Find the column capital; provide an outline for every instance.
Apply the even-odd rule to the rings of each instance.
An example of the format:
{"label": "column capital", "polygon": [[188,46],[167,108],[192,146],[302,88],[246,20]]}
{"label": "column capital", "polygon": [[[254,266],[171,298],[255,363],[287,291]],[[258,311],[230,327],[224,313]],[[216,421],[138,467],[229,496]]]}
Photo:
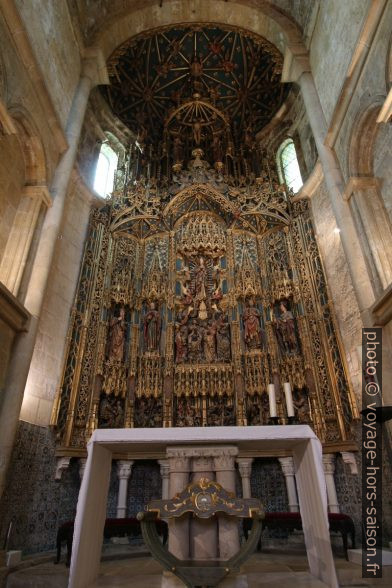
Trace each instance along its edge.
{"label": "column capital", "polygon": [[252,469],[252,465],[254,460],[253,458],[237,458],[237,462],[241,478],[250,478]]}
{"label": "column capital", "polygon": [[284,476],[295,476],[295,472],[293,458],[290,456],[286,457],[284,457],[278,458],[280,464],[283,472]]}
{"label": "column capital", "polygon": [[116,462],[117,472],[117,477],[120,479],[126,479],[128,480],[131,474],[134,461],[132,460],[119,460]]}
{"label": "column capital", "polygon": [[62,477],[63,472],[67,469],[68,469],[71,457],[60,457],[56,459],[56,463],[55,478],[56,480],[60,480]]}
{"label": "column capital", "polygon": [[323,454],[322,459],[323,463],[324,473],[327,475],[333,475],[335,471],[335,454]]}
{"label": "column capital", "polygon": [[200,447],[186,446],[180,446],[172,447],[168,448],[166,454],[167,458],[176,457],[185,457],[189,458],[206,457],[219,457],[223,455],[226,456],[238,456],[238,447],[230,445],[226,446],[204,446]]}
{"label": "column capital", "polygon": [[92,86],[99,85],[106,85],[110,84],[105,59],[102,50],[97,47],[89,47],[84,50],[82,57],[82,65],[81,76],[91,78]]}
{"label": "column capital", "polygon": [[194,457],[192,460],[192,471],[193,473],[198,472],[211,472],[214,470],[214,466],[213,459],[210,457],[205,456],[202,456],[198,457]]}
{"label": "column capital", "polygon": [[168,458],[169,464],[169,469],[170,473],[189,473],[190,469],[190,458],[186,457],[174,456]]}
{"label": "column capital", "polygon": [[285,50],[284,59],[281,77],[281,83],[296,82],[298,83],[299,79],[303,73],[311,71],[309,56],[309,54],[305,47],[301,43],[288,45]]}
{"label": "column capital", "polygon": [[29,197],[36,200],[41,201],[48,207],[52,205],[52,199],[47,186],[45,185],[25,185],[22,190],[22,196]]}
{"label": "column capital", "polygon": [[351,197],[354,192],[358,190],[365,190],[371,188],[376,188],[380,187],[381,182],[380,178],[377,178],[373,176],[351,176],[346,183],[344,191],[342,196],[344,200],[348,201]]}
{"label": "column capital", "polygon": [[224,471],[234,471],[235,467],[235,457],[231,455],[223,455],[219,456],[215,456],[213,459],[213,465],[215,472]]}
{"label": "column capital", "polygon": [[158,460],[158,463],[160,467],[160,473],[162,478],[169,478],[170,470],[170,465],[169,460],[164,459],[166,460]]}
{"label": "column capital", "polygon": [[341,455],[344,462],[345,463],[349,465],[351,474],[356,475],[358,475],[358,468],[357,461],[356,461],[354,453],[350,452],[341,452]]}

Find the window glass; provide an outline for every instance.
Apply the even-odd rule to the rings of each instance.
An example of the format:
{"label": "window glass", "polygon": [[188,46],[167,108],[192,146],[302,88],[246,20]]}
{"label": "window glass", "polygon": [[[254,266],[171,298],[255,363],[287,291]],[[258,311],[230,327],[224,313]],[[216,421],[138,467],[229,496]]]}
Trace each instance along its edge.
{"label": "window glass", "polygon": [[113,190],[114,182],[114,175],[117,168],[118,156],[108,144],[104,143],[101,148],[98,160],[97,165],[94,183],[94,190],[101,196],[105,198],[110,195]]}
{"label": "window glass", "polygon": [[292,139],[287,139],[280,147],[278,151],[278,169],[281,182],[282,180],[287,186],[287,187],[292,189],[294,193],[299,191],[303,184],[300,170],[296,153],[295,146]]}

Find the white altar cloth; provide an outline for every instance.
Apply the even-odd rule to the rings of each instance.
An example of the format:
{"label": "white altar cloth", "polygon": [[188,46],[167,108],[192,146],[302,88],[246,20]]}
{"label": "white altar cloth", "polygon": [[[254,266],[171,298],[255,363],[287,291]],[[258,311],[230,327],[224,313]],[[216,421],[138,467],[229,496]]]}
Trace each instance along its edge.
{"label": "white altar cloth", "polygon": [[326,488],[322,460],[322,451],[320,442],[309,426],[300,425],[282,426],[269,426],[194,428],[101,429],[94,432],[88,444],[88,457],[78,499],[69,582],[69,588],[88,588],[98,578],[111,468],[112,454],[126,453],[130,459],[147,457],[165,451],[167,447],[201,445],[237,445],[240,452],[271,450],[285,450],[292,453],[294,463],[299,502],[310,573],[332,588],[339,588],[331,548],[328,525]]}

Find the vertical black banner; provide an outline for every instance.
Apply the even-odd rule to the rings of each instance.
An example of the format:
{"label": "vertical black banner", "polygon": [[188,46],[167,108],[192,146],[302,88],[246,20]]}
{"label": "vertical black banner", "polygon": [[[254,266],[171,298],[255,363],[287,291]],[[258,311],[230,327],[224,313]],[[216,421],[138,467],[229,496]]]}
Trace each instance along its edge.
{"label": "vertical black banner", "polygon": [[377,327],[362,329],[362,469],[362,578],[382,578],[382,427],[381,416],[382,394],[382,329]]}

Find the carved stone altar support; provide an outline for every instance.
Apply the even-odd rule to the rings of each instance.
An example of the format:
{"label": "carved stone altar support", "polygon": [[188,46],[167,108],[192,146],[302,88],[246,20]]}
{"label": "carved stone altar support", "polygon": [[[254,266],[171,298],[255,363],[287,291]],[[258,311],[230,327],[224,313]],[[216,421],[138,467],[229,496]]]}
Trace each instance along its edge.
{"label": "carved stone altar support", "polygon": [[157,460],[160,467],[160,472],[162,480],[162,499],[165,500],[170,498],[169,490],[170,478],[170,462],[166,459],[161,460]]}
{"label": "carved stone altar support", "polygon": [[[217,520],[203,519],[195,517],[190,520],[190,555],[192,559],[202,560],[215,559],[218,557],[218,537]],[[200,456],[194,455],[192,459],[192,475],[191,473],[192,482],[198,482],[202,479],[207,479],[211,481],[215,480],[214,467],[213,459],[206,451],[202,451]]]}
{"label": "carved stone altar support", "polygon": [[337,495],[334,477],[335,467],[335,454],[323,454],[323,464],[325,476],[327,492],[328,508],[330,513],[339,513],[340,511]]}
{"label": "carved stone altar support", "polygon": [[[238,521],[227,515],[220,515],[218,519],[219,549],[219,557],[222,559],[228,559],[233,556],[238,552],[240,547],[238,525]],[[235,459],[238,454],[238,448],[234,446],[232,448],[228,447],[221,449],[222,455],[213,458],[213,464],[216,475],[216,481],[226,490],[235,494],[236,487],[235,480]]]}
{"label": "carved stone altar support", "polygon": [[242,483],[242,490],[243,498],[251,498],[251,487],[250,480],[252,468],[253,458],[238,458],[236,459],[238,465]]}
{"label": "carved stone altar support", "polygon": [[288,498],[289,510],[291,512],[299,512],[299,508],[297,492],[295,480],[295,473],[293,459],[292,457],[286,457],[282,458],[278,458],[282,469],[285,480]]}
{"label": "carved stone altar support", "polygon": [[126,518],[127,514],[127,495],[128,485],[131,474],[134,461],[130,460],[119,460],[117,463],[117,476],[119,480],[119,485],[116,516],[118,518]]}
{"label": "carved stone altar support", "polygon": [[[168,448],[167,455],[170,466],[170,480],[180,480],[178,469],[185,469],[190,466],[184,460],[191,460],[190,467],[192,481],[196,482],[203,478],[216,481],[229,491],[235,493],[235,459],[238,454],[238,448],[234,446],[214,447],[186,447]],[[215,559],[219,555],[221,559],[226,559],[234,555],[239,549],[239,537],[237,521],[221,516],[218,522],[218,530],[216,520],[210,520],[192,519],[190,523],[190,557],[197,559]],[[169,542],[169,548],[172,553],[170,536],[172,532],[172,521],[170,521]],[[174,496],[170,486],[170,497]]]}
{"label": "carved stone altar support", "polygon": [[[169,448],[166,453],[170,469],[169,480],[169,496],[173,497],[183,489],[189,481],[190,463],[190,458],[179,454],[177,450]],[[177,557],[181,559],[185,559],[189,558],[189,517],[184,517],[179,519],[171,519],[169,523],[169,538],[168,547],[170,552]]]}

